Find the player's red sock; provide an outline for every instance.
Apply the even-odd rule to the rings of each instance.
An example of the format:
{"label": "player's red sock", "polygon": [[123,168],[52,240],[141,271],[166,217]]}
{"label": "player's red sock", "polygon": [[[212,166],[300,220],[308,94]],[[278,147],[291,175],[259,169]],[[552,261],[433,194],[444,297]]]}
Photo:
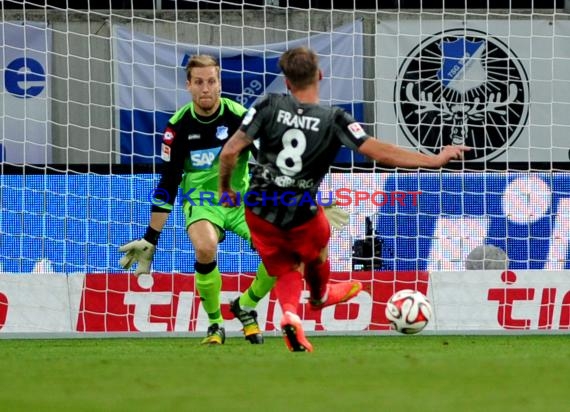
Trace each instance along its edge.
{"label": "player's red sock", "polygon": [[330,262],[328,258],[324,263],[320,263],[307,264],[305,272],[305,279],[307,282],[310,292],[311,299],[318,301],[323,298],[326,291],[330,276]]}
{"label": "player's red sock", "polygon": [[275,289],[276,296],[281,306],[283,312],[289,311],[295,314],[298,313],[297,309],[299,304],[301,293],[303,286],[301,273],[297,271],[291,271],[278,276],[276,280]]}

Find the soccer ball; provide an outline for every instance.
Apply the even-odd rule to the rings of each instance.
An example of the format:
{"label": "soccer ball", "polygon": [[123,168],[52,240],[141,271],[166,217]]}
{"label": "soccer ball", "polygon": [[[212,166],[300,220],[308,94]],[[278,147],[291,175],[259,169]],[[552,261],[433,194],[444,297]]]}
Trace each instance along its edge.
{"label": "soccer ball", "polygon": [[385,311],[386,317],[390,322],[393,329],[404,334],[415,334],[423,330],[430,320],[432,316],[432,309],[431,304],[425,295],[418,291],[409,289],[405,289],[397,292],[388,300]]}

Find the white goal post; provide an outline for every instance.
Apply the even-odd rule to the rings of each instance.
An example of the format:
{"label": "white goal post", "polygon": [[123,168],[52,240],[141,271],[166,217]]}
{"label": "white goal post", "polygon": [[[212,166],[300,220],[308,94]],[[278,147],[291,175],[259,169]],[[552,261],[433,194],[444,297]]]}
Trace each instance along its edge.
{"label": "white goal post", "polygon": [[[331,263],[335,279],[360,279],[366,288],[352,303],[317,314],[304,310],[307,331],[338,333],[383,333],[390,329],[383,311],[387,300],[397,289],[420,289],[434,300],[435,319],[427,329],[436,332],[570,329],[570,76],[570,3],[566,0],[554,8],[509,9],[353,8],[328,9],[280,1],[252,2],[154,1],[154,9],[110,8],[111,2],[80,2],[84,6],[61,8],[54,2],[5,1],[0,7],[0,334],[39,332],[203,332],[208,325],[192,280],[194,252],[186,235],[181,207],[176,206],[164,231],[153,266],[154,278],[136,279],[120,269],[118,246],[143,234],[148,222],[149,198],[158,179],[161,134],[171,113],[191,99],[185,88],[184,64],[193,53],[211,53],[221,60],[223,94],[248,106],[266,92],[286,92],[276,61],[281,52],[296,45],[308,45],[318,53],[324,74],[320,101],[345,108],[360,121],[368,133],[386,141],[426,153],[435,153],[445,144],[464,144],[474,147],[465,160],[435,172],[387,169],[343,148],[322,185],[351,214],[350,227],[331,236]],[[220,247],[218,262],[224,277],[223,301],[227,302],[250,284],[259,260],[254,250],[230,233]],[[507,258],[494,265],[483,258],[476,270],[465,270],[469,254],[483,244],[502,249]],[[265,330],[274,331],[280,313],[273,294],[258,307]],[[239,331],[238,321],[228,320],[228,331]]]}

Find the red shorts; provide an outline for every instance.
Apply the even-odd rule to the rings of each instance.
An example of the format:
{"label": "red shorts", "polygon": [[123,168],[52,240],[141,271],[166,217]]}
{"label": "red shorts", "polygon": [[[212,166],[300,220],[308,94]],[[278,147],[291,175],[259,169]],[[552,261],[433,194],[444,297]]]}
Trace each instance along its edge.
{"label": "red shorts", "polygon": [[262,218],[256,215],[246,208],[245,216],[251,235],[253,245],[259,254],[270,276],[279,276],[284,273],[290,272],[293,267],[297,266],[300,262],[309,263],[314,261],[319,257],[321,250],[327,246],[330,238],[330,225],[321,206],[315,216],[310,220],[289,230],[283,230]]}

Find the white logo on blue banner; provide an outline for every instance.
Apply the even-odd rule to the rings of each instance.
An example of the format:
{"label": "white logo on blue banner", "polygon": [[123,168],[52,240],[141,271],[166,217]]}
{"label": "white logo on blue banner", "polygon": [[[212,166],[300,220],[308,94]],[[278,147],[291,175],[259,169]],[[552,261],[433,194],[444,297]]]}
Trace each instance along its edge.
{"label": "white logo on blue banner", "polygon": [[51,46],[51,33],[46,24],[38,23],[4,22],[0,24],[0,65],[1,69],[0,94],[0,128],[3,132],[0,136],[0,161],[21,164],[42,164],[51,163],[51,138],[48,77],[49,73],[49,54]]}
{"label": "white logo on blue banner", "polygon": [[335,29],[331,32],[287,42],[238,47],[219,47],[184,44],[132,31],[123,26],[115,26],[113,48],[116,78],[115,89],[118,108],[117,125],[120,144],[121,163],[148,163],[158,161],[162,133],[171,115],[191,99],[185,85],[186,77],[184,68],[190,56],[197,53],[212,55],[220,59],[223,95],[250,107],[256,99],[266,93],[285,93],[286,89],[277,62],[282,52],[289,48],[304,45],[311,47],[319,56],[324,76],[320,86],[321,93],[320,98],[322,103],[342,106],[354,115],[357,120],[362,120],[363,102],[362,22],[359,20]]}

